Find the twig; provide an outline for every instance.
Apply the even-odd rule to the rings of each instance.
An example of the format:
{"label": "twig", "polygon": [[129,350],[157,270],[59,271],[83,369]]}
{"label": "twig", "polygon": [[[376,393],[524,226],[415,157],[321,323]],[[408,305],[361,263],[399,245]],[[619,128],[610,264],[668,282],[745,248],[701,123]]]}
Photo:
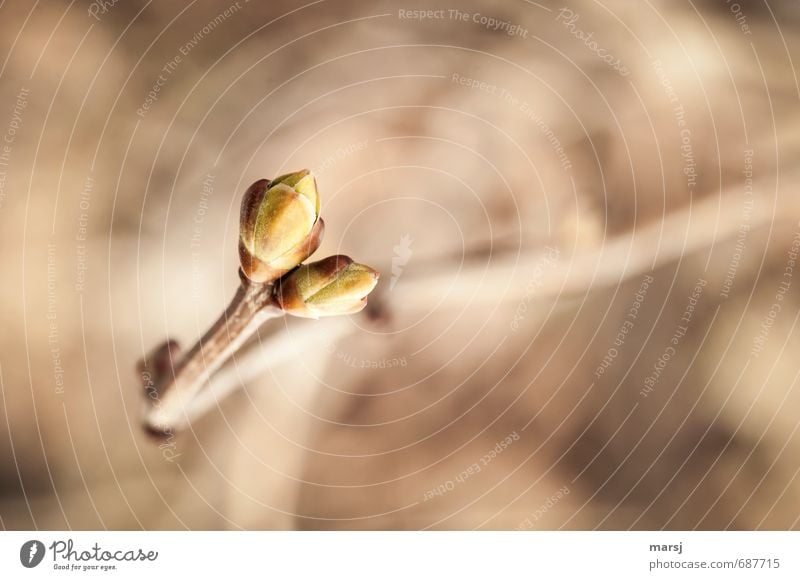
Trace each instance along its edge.
{"label": "twig", "polygon": [[145,385],[152,403],[145,413],[144,424],[148,431],[156,435],[170,434],[171,430],[188,424],[186,410],[194,397],[201,391],[211,376],[224,364],[226,360],[250,338],[266,320],[285,315],[276,305],[273,296],[273,285],[253,283],[245,275],[240,275],[241,284],[231,303],[222,315],[206,333],[178,363],[174,361],[176,350],[170,342],[160,348],[155,357],[169,357],[169,365],[163,365],[164,361],[156,360],[155,380]]}
{"label": "twig", "polygon": [[[178,429],[184,427],[219,406],[220,402],[235,392],[245,384],[262,374],[264,370],[275,366],[287,360],[298,352],[298,345],[302,345],[304,352],[314,351],[320,344],[335,342],[359,328],[343,318],[333,318],[317,323],[303,323],[297,328],[293,327],[290,333],[278,332],[262,340],[256,340],[244,345],[234,357],[216,373],[210,377],[207,387],[199,392],[186,409],[185,422],[177,425]],[[317,325],[322,323],[323,329]]]}

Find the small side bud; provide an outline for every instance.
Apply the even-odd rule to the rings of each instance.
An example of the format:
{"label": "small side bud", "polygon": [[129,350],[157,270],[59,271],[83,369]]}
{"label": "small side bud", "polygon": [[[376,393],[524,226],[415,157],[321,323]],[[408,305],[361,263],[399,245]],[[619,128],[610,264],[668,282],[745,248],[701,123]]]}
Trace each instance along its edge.
{"label": "small side bud", "polygon": [[294,268],[314,252],[321,242],[324,226],[323,222],[319,217],[320,202],[315,178],[308,169],[281,176],[270,181],[263,179],[256,182],[249,187],[243,198],[241,210],[239,252],[242,271],[249,280],[259,283],[271,282]]}
{"label": "small side bud", "polygon": [[169,339],[157,347],[144,359],[138,360],[137,369],[147,397],[156,398],[161,394],[158,390],[158,385],[168,381],[169,377],[174,376],[182,352],[178,342],[173,339]]}
{"label": "small side bud", "polygon": [[277,284],[275,290],[275,299],[282,309],[291,315],[314,319],[324,316],[351,314],[361,311],[367,305],[367,296],[375,288],[380,274],[367,266],[355,263],[351,258],[341,255],[335,255],[313,263],[302,265],[281,279]]}

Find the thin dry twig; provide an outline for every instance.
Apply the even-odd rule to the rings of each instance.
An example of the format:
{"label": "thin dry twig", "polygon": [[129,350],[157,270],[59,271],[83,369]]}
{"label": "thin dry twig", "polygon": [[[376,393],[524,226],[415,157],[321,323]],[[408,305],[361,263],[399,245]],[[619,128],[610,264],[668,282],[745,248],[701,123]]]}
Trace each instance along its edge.
{"label": "thin dry twig", "polygon": [[187,424],[186,409],[189,404],[205,386],[209,379],[268,319],[283,316],[284,312],[275,305],[272,284],[260,284],[252,282],[240,274],[241,284],[228,308],[186,355],[175,361],[178,350],[175,343],[169,342],[161,346],[154,355],[154,372],[149,374],[146,385],[149,397],[153,402],[145,412],[144,425],[147,430],[156,435],[168,434],[174,428]]}

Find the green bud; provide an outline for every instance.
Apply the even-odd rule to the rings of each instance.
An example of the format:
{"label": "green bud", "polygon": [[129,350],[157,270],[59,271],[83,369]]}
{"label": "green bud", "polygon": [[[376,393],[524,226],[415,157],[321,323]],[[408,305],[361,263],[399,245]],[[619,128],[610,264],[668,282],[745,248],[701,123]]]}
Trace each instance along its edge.
{"label": "green bud", "polygon": [[351,258],[341,255],[335,255],[313,263],[302,265],[280,280],[276,286],[275,293],[276,300],[282,309],[292,315],[309,318],[357,313],[367,305],[367,295],[375,288],[380,274],[371,268],[354,262]]}
{"label": "green bud", "polygon": [[256,182],[248,188],[243,198],[241,210],[239,253],[243,273],[252,281],[261,283],[273,281],[294,268],[313,253],[320,244],[324,227],[323,221],[319,216],[320,202],[315,179],[308,169],[281,176],[270,181],[263,179]]}

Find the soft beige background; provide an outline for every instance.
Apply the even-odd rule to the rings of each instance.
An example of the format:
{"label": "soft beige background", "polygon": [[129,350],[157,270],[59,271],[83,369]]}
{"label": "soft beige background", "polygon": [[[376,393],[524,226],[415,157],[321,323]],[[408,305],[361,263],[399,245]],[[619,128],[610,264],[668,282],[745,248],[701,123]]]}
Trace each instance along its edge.
{"label": "soft beige background", "polygon": [[[93,19],[87,3],[6,1],[0,8],[0,132],[9,127],[21,88],[30,90],[11,152],[0,213],[0,404],[0,524],[6,528],[607,528],[797,528],[800,508],[796,321],[800,281],[793,279],[758,358],[750,350],[773,305],[798,225],[797,188],[800,13],[793,2],[740,2],[750,33],[744,33],[725,2],[572,2],[577,27],[626,64],[631,75],[620,76],[556,19],[561,4],[459,2],[460,8],[527,28],[527,39],[448,18],[421,23],[398,18],[399,11],[433,6],[382,2],[244,3],[208,33],[169,74],[147,114],[136,115],[165,65],[231,4],[224,2],[161,3],[121,0]],[[305,166],[317,171],[328,229],[320,255],[343,251],[380,269],[391,321],[376,327],[360,315],[345,323],[364,327],[328,344],[329,320],[318,323],[319,343],[266,370],[174,441],[174,462],[140,432],[141,391],[134,368],[137,359],[169,335],[188,345],[215,319],[235,291],[237,215],[241,192],[252,180]],[[699,277],[707,281],[688,330],[650,397],[639,393],[674,333]],[[592,375],[613,343],[645,275],[654,276],[633,329],[603,378]],[[657,59],[684,111],[698,180],[689,192],[674,109],[652,63]],[[745,211],[745,155],[753,149],[753,225],[737,251],[736,236]],[[393,257],[403,235],[413,239],[411,255],[395,289],[389,290]],[[457,478],[512,433],[520,438],[471,476]],[[80,227],[87,220],[85,288],[79,290]],[[495,94],[453,83],[454,73],[498,87]],[[405,356],[403,367],[362,369],[350,365]],[[727,299],[720,292],[738,250],[742,255]],[[560,250],[556,266],[543,265],[540,252],[547,246]],[[63,365],[63,393],[56,388],[53,352]],[[558,282],[565,273],[582,279],[562,293]],[[572,168],[563,168],[552,139],[562,146]],[[298,323],[264,330],[291,336]],[[202,196],[206,175],[213,174],[213,195]],[[688,252],[686,223],[699,241]],[[539,125],[521,110],[525,101],[541,120]],[[513,106],[498,96],[501,89],[519,101]]]}

